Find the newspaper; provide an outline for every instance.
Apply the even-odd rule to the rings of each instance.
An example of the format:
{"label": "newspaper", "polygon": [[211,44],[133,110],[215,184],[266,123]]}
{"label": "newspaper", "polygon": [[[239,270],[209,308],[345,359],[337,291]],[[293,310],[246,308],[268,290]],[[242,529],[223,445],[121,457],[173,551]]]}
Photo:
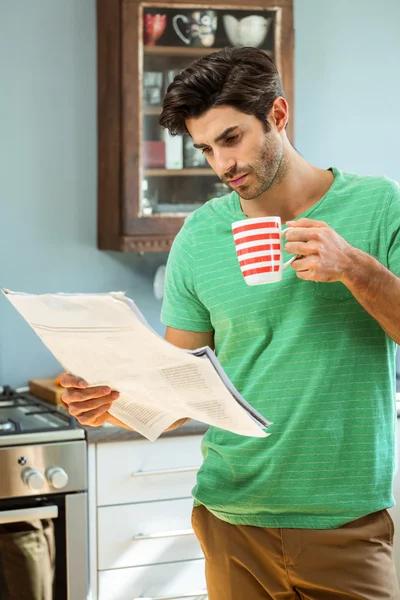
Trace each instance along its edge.
{"label": "newspaper", "polygon": [[155,441],[165,429],[181,418],[191,418],[244,436],[267,437],[265,429],[272,424],[246,402],[230,381],[213,351],[208,346],[194,351],[180,349],[166,341],[151,328],[134,302],[122,292],[87,294],[25,294],[3,289],[3,293],[33,329],[65,370],[82,377],[91,386],[106,385],[121,394],[111,407],[109,413],[151,441]]}

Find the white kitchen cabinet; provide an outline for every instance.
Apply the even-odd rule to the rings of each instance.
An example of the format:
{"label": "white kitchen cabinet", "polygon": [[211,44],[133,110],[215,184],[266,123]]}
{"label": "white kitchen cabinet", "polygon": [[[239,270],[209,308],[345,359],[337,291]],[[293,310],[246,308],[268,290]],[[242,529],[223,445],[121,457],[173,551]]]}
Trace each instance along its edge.
{"label": "white kitchen cabinet", "polygon": [[99,570],[144,565],[158,563],[163,563],[202,558],[202,552],[190,524],[193,502],[191,497],[177,500],[170,500],[104,507],[98,508],[98,566]]}
{"label": "white kitchen cabinet", "polygon": [[397,575],[400,582],[400,419],[397,419],[396,433],[397,449],[397,472],[394,478],[393,488],[393,492],[396,503],[396,505],[389,510],[395,525],[394,548],[394,558],[396,566]]}
{"label": "white kitchen cabinet", "polygon": [[204,560],[164,564],[99,572],[99,600],[138,600],[142,598],[148,600],[177,600],[181,598],[188,600],[205,600],[207,596],[204,578]]}
{"label": "white kitchen cabinet", "polygon": [[154,443],[141,439],[129,441],[89,444],[88,460],[89,480],[90,593],[88,600],[132,600],[139,598],[202,600],[207,598],[204,570],[204,557],[191,526],[192,499],[191,492],[196,480],[196,473],[202,461],[200,448],[202,435],[161,438]]}
{"label": "white kitchen cabinet", "polygon": [[186,436],[188,437],[162,438],[153,443],[146,440],[140,440],[129,442],[104,443],[97,446],[97,456],[98,470],[97,482],[98,506],[166,499],[189,497],[196,480],[196,473],[202,461],[200,446],[200,436]]}

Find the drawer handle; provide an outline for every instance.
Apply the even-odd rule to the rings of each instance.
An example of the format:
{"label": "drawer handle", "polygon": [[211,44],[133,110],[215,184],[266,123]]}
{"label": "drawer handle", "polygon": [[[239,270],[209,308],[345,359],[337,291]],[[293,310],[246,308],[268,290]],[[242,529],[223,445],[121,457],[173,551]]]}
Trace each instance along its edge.
{"label": "drawer handle", "polygon": [[156,539],[174,537],[178,536],[182,536],[193,535],[194,533],[193,529],[188,529],[180,530],[161,532],[162,533],[146,534],[141,534],[141,533],[137,535],[132,538],[134,541],[150,539]]}
{"label": "drawer handle", "polygon": [[147,471],[139,470],[132,473],[132,477],[152,476],[161,475],[173,474],[198,471],[199,467],[197,466],[192,466],[190,467],[186,467],[169,469],[157,470],[153,470]]}
{"label": "drawer handle", "polygon": [[132,600],[175,600],[195,598],[201,598],[205,600],[207,599],[207,590],[203,590],[195,592],[191,593],[188,593],[180,595],[165,596],[159,597],[146,597],[142,596],[136,597]]}

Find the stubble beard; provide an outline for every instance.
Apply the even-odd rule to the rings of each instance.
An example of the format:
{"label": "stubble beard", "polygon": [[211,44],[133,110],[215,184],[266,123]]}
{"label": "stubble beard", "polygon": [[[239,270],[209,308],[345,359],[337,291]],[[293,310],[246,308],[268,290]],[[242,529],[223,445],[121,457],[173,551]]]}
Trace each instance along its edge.
{"label": "stubble beard", "polygon": [[[251,183],[242,185],[237,191],[243,200],[249,200],[256,199],[265,192],[280,183],[285,176],[286,168],[283,145],[274,140],[273,144],[271,144],[271,139],[267,133],[260,150],[259,155],[253,164],[240,169],[240,173],[247,173],[251,179]],[[235,188],[226,182],[231,189]]]}

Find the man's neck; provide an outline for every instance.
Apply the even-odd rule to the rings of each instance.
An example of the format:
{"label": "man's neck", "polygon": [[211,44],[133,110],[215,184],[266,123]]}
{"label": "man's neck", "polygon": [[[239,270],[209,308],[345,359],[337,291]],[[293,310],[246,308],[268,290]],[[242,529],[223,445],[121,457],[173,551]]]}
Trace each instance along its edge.
{"label": "man's neck", "polygon": [[303,159],[289,143],[285,151],[285,159],[284,172],[279,181],[258,197],[250,200],[240,199],[243,212],[250,218],[266,216],[280,216],[283,222],[295,218],[316,204],[327,192],[333,183],[334,177],[331,171],[320,169],[312,165]]}

